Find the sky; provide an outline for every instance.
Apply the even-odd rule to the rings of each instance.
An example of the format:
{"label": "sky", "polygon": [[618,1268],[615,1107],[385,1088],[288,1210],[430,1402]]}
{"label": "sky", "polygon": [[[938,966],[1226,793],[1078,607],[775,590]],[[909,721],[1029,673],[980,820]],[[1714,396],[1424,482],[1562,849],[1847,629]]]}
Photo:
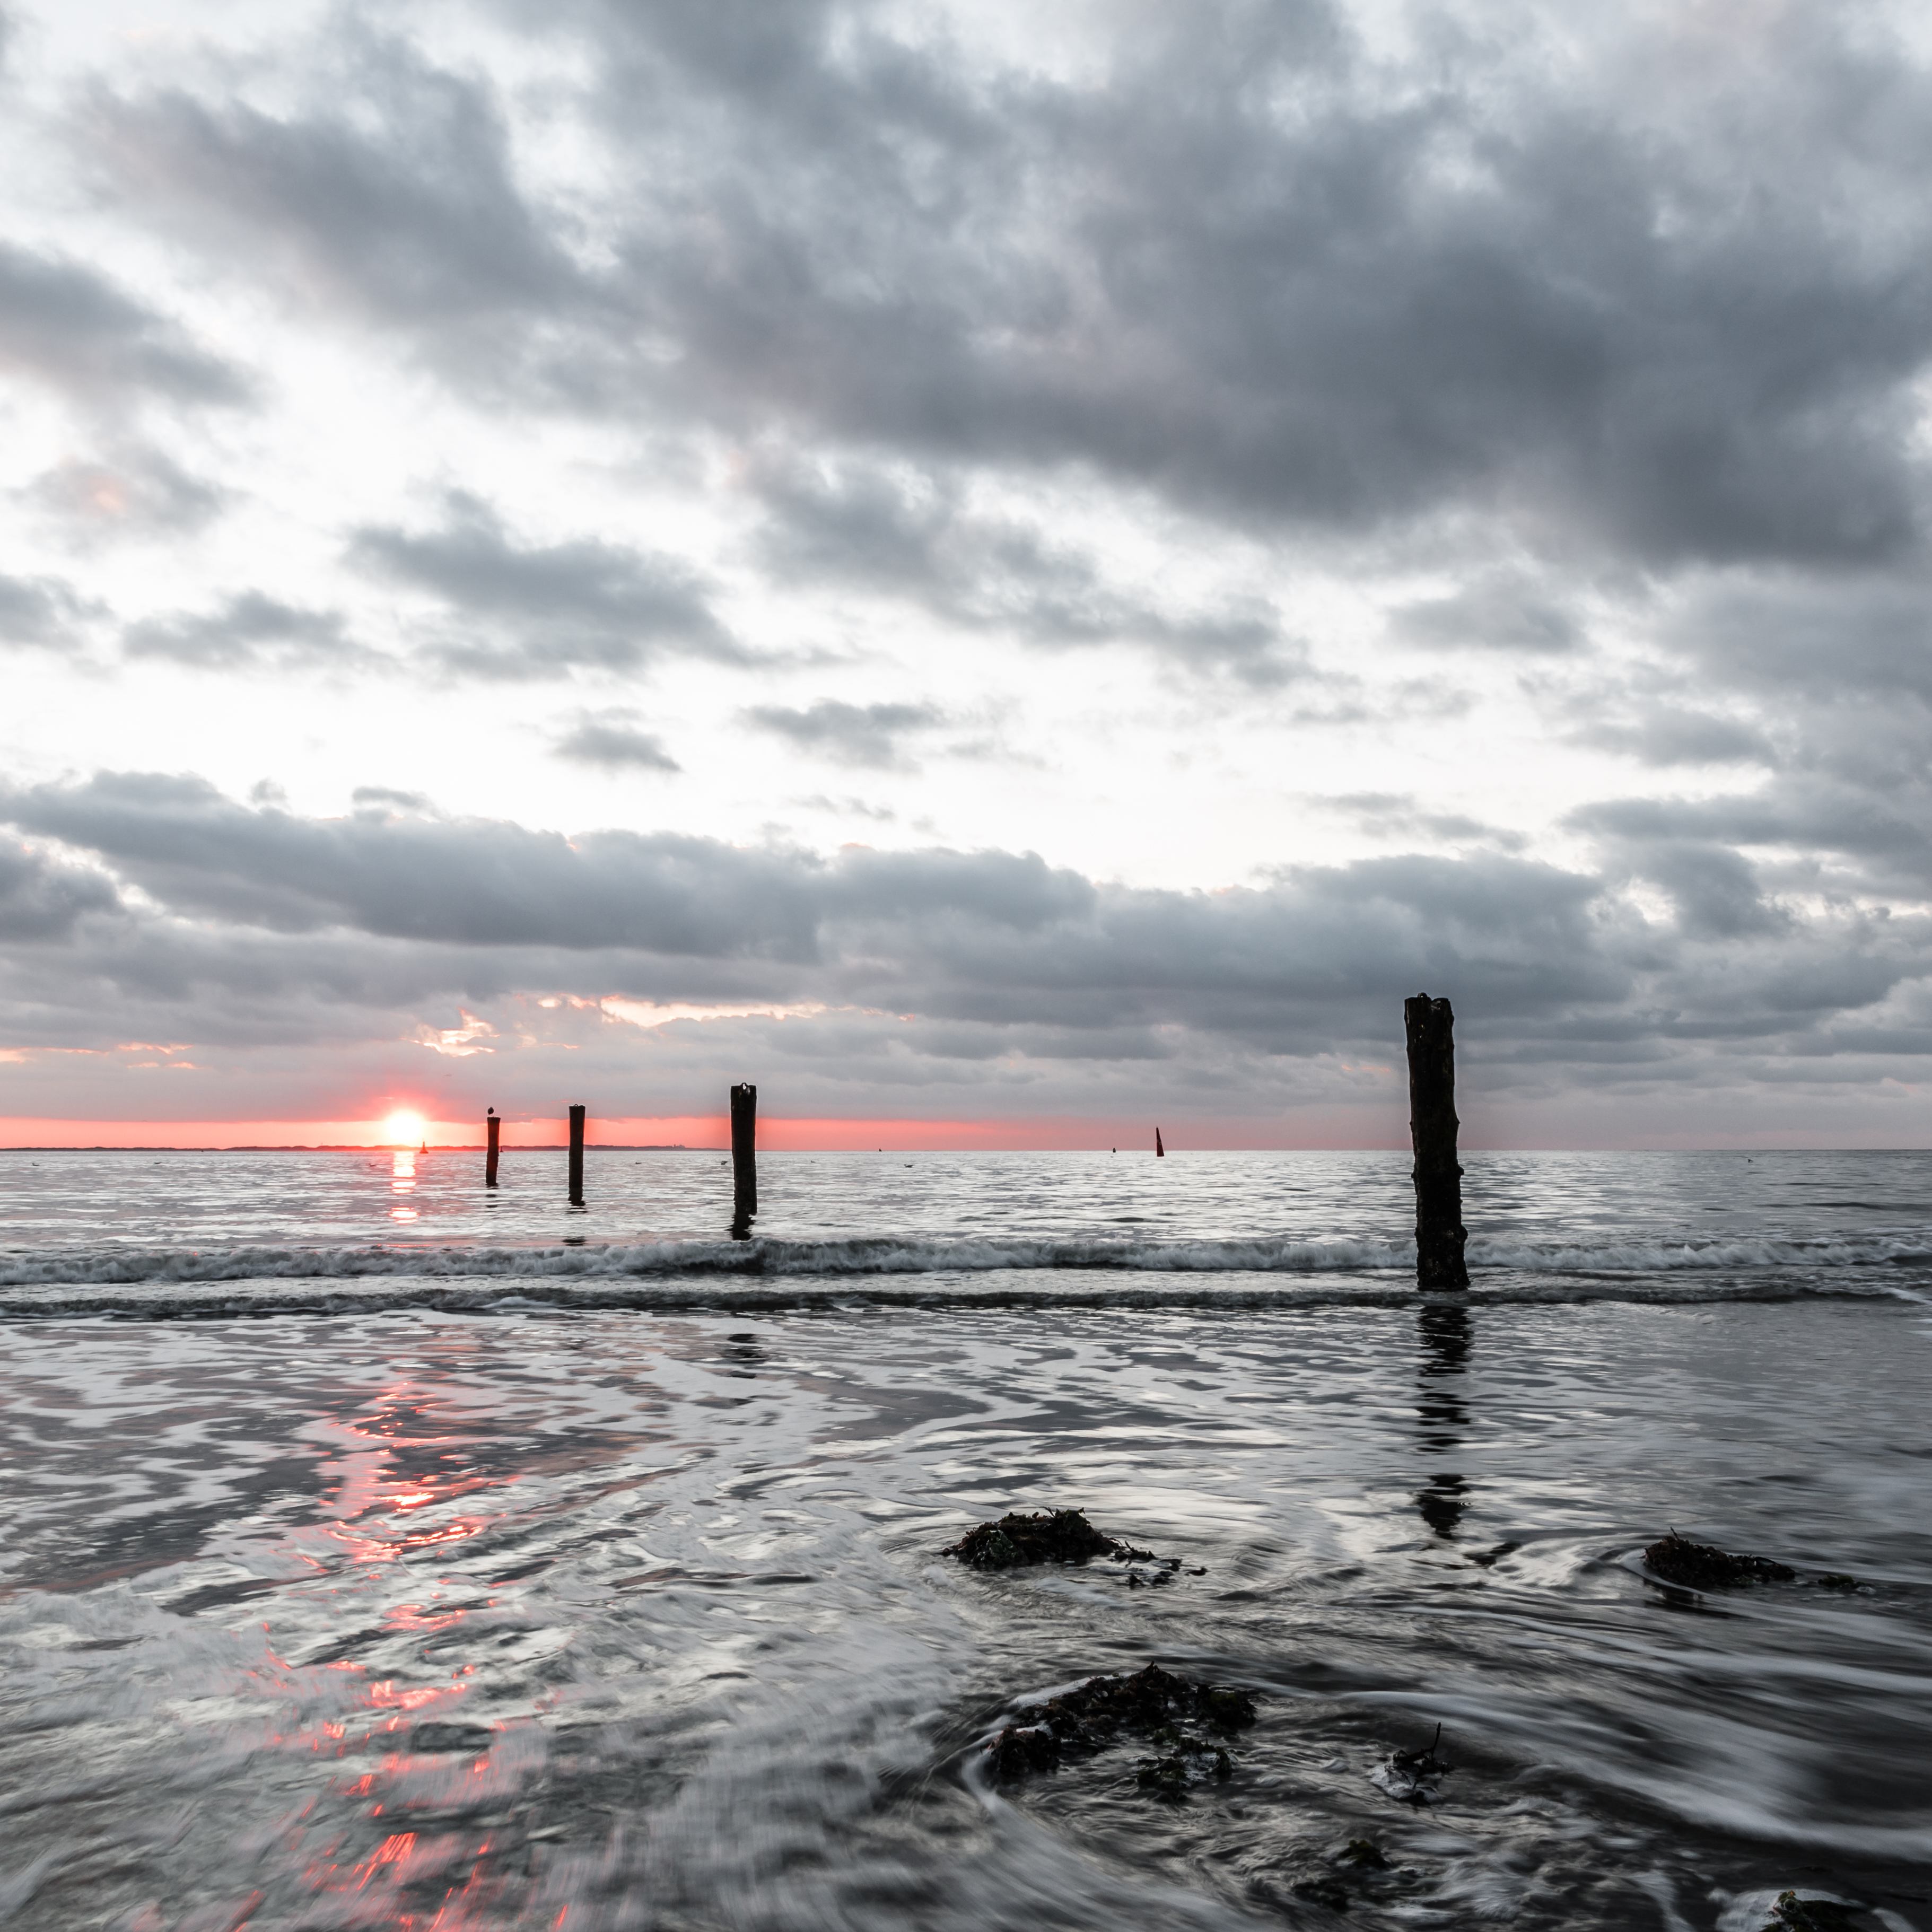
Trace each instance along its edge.
{"label": "sky", "polygon": [[434,1138],[475,1138],[486,1106],[536,1139],[580,1101],[606,1139],[716,1141],[731,1082],[751,1080],[779,1144],[1083,1146],[1400,1146],[1407,1137],[1400,1003],[1419,991],[1454,1001],[1466,1142],[1504,1147],[1932,1143],[1932,626],[1928,410],[1932,314],[1932,34],[1922,8],[1750,0],[1565,5],[711,0],[0,1],[0,1144],[357,1141],[411,1108]]}

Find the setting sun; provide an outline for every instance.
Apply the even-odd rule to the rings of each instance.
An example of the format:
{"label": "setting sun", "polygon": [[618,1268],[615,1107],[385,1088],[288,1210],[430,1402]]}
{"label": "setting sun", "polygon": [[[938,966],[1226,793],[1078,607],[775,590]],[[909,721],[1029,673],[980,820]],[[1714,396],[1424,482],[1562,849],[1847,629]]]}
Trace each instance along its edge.
{"label": "setting sun", "polygon": [[386,1142],[399,1145],[417,1146],[425,1137],[425,1124],[422,1115],[412,1111],[400,1110],[388,1114],[382,1126]]}

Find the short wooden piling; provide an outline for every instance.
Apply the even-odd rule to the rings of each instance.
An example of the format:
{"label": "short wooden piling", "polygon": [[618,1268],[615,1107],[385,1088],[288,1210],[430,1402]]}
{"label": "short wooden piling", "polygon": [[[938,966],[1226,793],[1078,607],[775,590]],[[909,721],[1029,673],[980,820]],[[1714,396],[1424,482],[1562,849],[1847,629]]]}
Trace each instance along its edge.
{"label": "short wooden piling", "polygon": [[500,1119],[492,1108],[488,1110],[486,1119],[487,1142],[485,1182],[487,1186],[494,1188],[498,1185]]}
{"label": "short wooden piling", "polygon": [[729,1090],[734,1186],[734,1236],[743,1239],[748,1235],[750,1222],[758,1213],[755,1147],[756,1086],[740,1083]]}
{"label": "short wooden piling", "polygon": [[578,1208],[584,1206],[584,1173],[586,1107],[580,1104],[569,1106],[569,1144],[568,1169],[569,1204]]}
{"label": "short wooden piling", "polygon": [[1412,1172],[1417,1208],[1418,1286],[1422,1289],[1460,1289],[1469,1286],[1464,1252],[1467,1234],[1462,1223],[1456,1138],[1459,1124],[1454,1108],[1454,1017],[1450,1000],[1422,994],[1404,1001],[1414,1165]]}

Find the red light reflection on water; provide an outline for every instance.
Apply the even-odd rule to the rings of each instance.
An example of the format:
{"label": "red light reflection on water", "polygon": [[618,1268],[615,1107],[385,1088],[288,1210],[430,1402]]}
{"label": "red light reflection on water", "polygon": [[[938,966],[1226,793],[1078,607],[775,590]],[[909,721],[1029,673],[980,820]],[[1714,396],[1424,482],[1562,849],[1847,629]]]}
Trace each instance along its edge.
{"label": "red light reflection on water", "polygon": [[[408,1150],[397,1150],[392,1159],[392,1192],[400,1196],[412,1192],[416,1187],[416,1154]],[[418,1210],[412,1206],[397,1204],[389,1210],[389,1219],[400,1222],[411,1222],[418,1218]]]}

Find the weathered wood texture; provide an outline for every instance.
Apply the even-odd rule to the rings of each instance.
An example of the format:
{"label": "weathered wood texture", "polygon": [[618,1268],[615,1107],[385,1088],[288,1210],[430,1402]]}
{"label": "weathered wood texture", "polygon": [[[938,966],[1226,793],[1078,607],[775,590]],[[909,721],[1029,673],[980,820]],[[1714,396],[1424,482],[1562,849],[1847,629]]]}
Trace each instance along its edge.
{"label": "weathered wood texture", "polygon": [[586,1106],[580,1104],[569,1106],[568,1199],[572,1206],[584,1205],[584,1180]]}
{"label": "weathered wood texture", "polygon": [[1463,1226],[1456,1139],[1459,1123],[1454,1108],[1454,1017],[1450,1001],[1420,994],[1405,1001],[1417,1220],[1418,1286],[1424,1289],[1456,1289],[1469,1286],[1464,1252],[1467,1234]]}
{"label": "weathered wood texture", "polygon": [[758,1213],[755,1142],[757,1089],[754,1084],[734,1084],[730,1091],[731,1136],[734,1184],[734,1233],[748,1232],[748,1222]]}
{"label": "weathered wood texture", "polygon": [[486,1186],[494,1187],[498,1185],[500,1119],[490,1108],[486,1119],[487,1150],[486,1154]]}

